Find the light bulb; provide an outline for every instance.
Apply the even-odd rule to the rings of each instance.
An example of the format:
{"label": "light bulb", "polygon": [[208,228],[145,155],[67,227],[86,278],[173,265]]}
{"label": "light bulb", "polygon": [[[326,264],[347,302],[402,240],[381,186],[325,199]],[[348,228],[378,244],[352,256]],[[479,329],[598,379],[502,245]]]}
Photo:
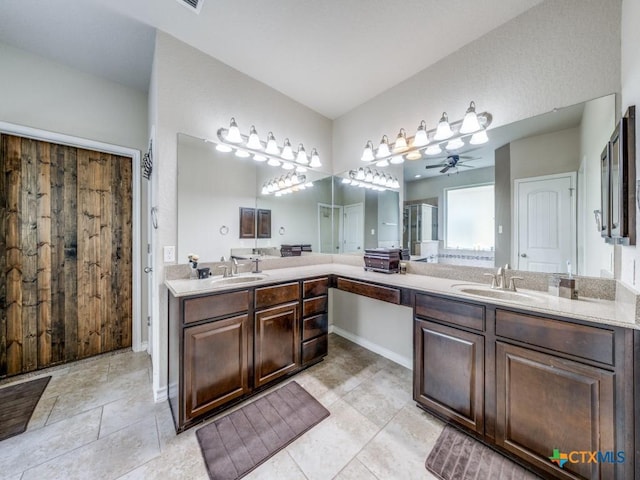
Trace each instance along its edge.
{"label": "light bulb", "polygon": [[467,134],[475,132],[482,128],[479,122],[475,109],[475,104],[472,100],[468,109],[467,110],[461,126],[459,130],[461,134]]}
{"label": "light bulb", "polygon": [[397,179],[393,179],[391,188],[395,188],[396,189],[400,187],[399,181]]}
{"label": "light bulb", "polygon": [[381,180],[381,177],[379,173],[377,172],[376,172],[373,178],[372,182],[375,184],[379,184]]}
{"label": "light bulb", "polygon": [[292,181],[290,177],[288,176],[284,179],[285,186],[289,187],[292,186]]}
{"label": "light bulb", "polygon": [[387,177],[386,175],[385,183],[384,185],[389,188],[392,188],[393,184],[393,179],[389,174]]}
{"label": "light bulb", "polygon": [[378,148],[376,155],[377,158],[380,158],[385,157],[390,155],[389,145],[387,136],[383,135],[382,139]]}
{"label": "light bulb", "polygon": [[429,143],[428,136],[426,130],[426,124],[424,120],[422,120],[418,128],[414,137],[413,144],[414,147],[419,147],[427,145]]}
{"label": "light bulb", "polygon": [[268,158],[262,155],[256,154],[253,157],[254,160],[258,162],[262,162],[267,161]]}
{"label": "light bulb", "polygon": [[262,150],[263,147],[258,136],[256,131],[255,126],[251,125],[250,132],[248,140],[246,146],[249,148],[256,150]]}
{"label": "light bulb", "polygon": [[261,192],[264,195],[266,195],[270,193],[266,185],[263,185]]}
{"label": "light bulb", "polygon": [[442,116],[439,122],[437,127],[436,132],[433,138],[436,140],[444,140],[450,138],[454,134],[449,124],[448,119],[447,113],[443,112]]}
{"label": "light bulb", "polygon": [[365,178],[365,173],[363,168],[361,167],[360,167],[357,172],[356,176],[356,180],[364,180]]}
{"label": "light bulb", "polygon": [[428,147],[424,150],[425,155],[437,155],[443,152],[439,144],[435,144]]}
{"label": "light bulb", "polygon": [[369,169],[367,169],[366,173],[365,171],[365,176],[364,180],[367,182],[372,182],[373,180],[373,174],[371,170]]}
{"label": "light bulb", "polygon": [[404,157],[408,160],[412,160],[411,161],[415,160],[419,160],[422,156],[420,152],[418,151],[414,151],[409,153]]}
{"label": "light bulb", "polygon": [[286,185],[283,177],[280,177],[277,184],[278,188],[279,188],[283,189]]}
{"label": "light bulb", "polygon": [[389,162],[387,159],[383,159],[378,161],[377,161],[375,165],[382,168],[389,166]]}
{"label": "light bulb", "polygon": [[294,172],[292,176],[291,174],[291,180],[292,184],[296,184],[299,183],[299,179],[297,175]]}
{"label": "light bulb", "polygon": [[322,166],[322,165],[320,161],[319,155],[315,147],[312,150],[311,157],[311,161],[309,165],[312,168],[318,168]]}
{"label": "light bulb", "polygon": [[482,129],[472,135],[470,140],[469,143],[473,145],[478,145],[486,143],[489,141],[486,131],[486,130]]}
{"label": "light bulb", "polygon": [[350,184],[352,182],[351,179],[345,177],[344,179],[343,177],[341,183],[346,184]]}
{"label": "light bulb", "polygon": [[274,158],[269,158],[268,162],[267,163],[269,166],[278,167],[281,165],[281,162],[278,160]]}
{"label": "light bulb", "polygon": [[230,146],[223,144],[217,144],[215,148],[217,151],[227,153],[227,152],[231,152],[233,150]]}
{"label": "light bulb", "polygon": [[306,152],[302,143],[300,143],[296,158],[296,162],[300,164],[304,164],[305,165],[309,163],[309,161],[306,155]]}
{"label": "light bulb", "polygon": [[246,158],[250,156],[250,153],[244,150],[237,150],[234,155],[240,158]]}
{"label": "light bulb", "polygon": [[394,144],[393,151],[395,152],[399,152],[403,151],[407,149],[406,132],[403,127],[401,128]]}
{"label": "light bulb", "polygon": [[373,144],[371,140],[368,140],[366,144],[363,153],[361,157],[361,160],[366,162],[373,161],[375,158],[373,152]]}
{"label": "light bulb", "polygon": [[296,167],[293,164],[285,162],[282,162],[282,168],[285,170],[292,170]]}
{"label": "light bulb", "polygon": [[290,142],[288,138],[286,138],[284,142],[281,157],[286,160],[294,160],[294,157],[292,149]]}
{"label": "light bulb", "polygon": [[[404,159],[402,155],[396,155],[390,159],[390,163],[393,164],[402,164],[404,161]],[[417,152],[413,152],[411,153],[415,153]]]}
{"label": "light bulb", "polygon": [[450,150],[455,150],[460,148],[464,146],[464,142],[459,138],[455,138],[447,142],[445,149]]}
{"label": "light bulb", "polygon": [[267,139],[267,143],[265,151],[269,154],[274,155],[279,155],[280,151],[278,147],[274,136],[272,132],[269,132]]}
{"label": "light bulb", "polygon": [[236,123],[235,118],[231,117],[230,126],[228,130],[225,138],[228,142],[233,143],[242,143],[242,138],[239,129]]}

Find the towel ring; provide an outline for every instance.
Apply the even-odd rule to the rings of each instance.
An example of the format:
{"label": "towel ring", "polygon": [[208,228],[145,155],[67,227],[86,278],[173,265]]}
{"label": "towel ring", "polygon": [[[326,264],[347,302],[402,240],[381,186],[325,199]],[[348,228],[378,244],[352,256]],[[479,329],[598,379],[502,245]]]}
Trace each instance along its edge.
{"label": "towel ring", "polygon": [[224,225],[220,227],[219,231],[221,235],[227,235],[229,232],[229,228],[225,225]]}

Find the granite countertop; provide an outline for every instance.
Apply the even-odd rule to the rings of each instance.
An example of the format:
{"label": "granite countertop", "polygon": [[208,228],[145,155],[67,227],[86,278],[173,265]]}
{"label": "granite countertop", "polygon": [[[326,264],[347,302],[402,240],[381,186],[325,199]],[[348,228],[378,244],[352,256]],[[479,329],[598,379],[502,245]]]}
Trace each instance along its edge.
{"label": "granite countertop", "polygon": [[[461,289],[470,288],[487,288],[489,285],[415,274],[388,274],[365,271],[362,267],[335,263],[322,264],[273,269],[263,271],[264,278],[253,282],[218,285],[214,282],[219,276],[201,280],[182,279],[165,281],[165,285],[175,297],[179,297],[218,292],[245,287],[253,287],[278,282],[322,275],[334,274],[347,276],[351,278],[375,282],[394,287],[403,287],[427,293],[433,293],[491,304],[525,309],[534,313],[551,314],[603,324],[640,329],[635,318],[635,310],[628,305],[613,301],[589,298],[581,298],[574,300],[557,297],[540,291],[517,289],[520,294],[517,300],[492,298],[466,293]],[[249,273],[240,276],[253,275]]]}

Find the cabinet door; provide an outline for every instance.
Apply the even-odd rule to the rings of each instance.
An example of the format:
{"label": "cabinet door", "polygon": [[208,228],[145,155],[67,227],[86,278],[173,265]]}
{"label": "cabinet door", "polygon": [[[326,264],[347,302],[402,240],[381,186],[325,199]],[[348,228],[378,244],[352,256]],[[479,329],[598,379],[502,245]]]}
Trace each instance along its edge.
{"label": "cabinet door", "polygon": [[257,214],[257,238],[271,238],[271,210],[263,209],[257,209],[256,216]]}
{"label": "cabinet door", "polygon": [[467,332],[433,322],[415,319],[414,350],[415,354],[414,365],[414,400],[440,415],[479,433],[483,433],[484,383],[484,339],[482,335]]}
{"label": "cabinet door", "polygon": [[240,207],[239,212],[240,210],[239,223],[240,227],[239,232],[239,238],[256,238],[256,212],[254,208]]}
{"label": "cabinet door", "polygon": [[[500,446],[561,479],[610,479],[619,478],[615,473],[615,464],[608,462],[591,462],[588,457],[582,458],[581,454],[568,455],[572,452],[613,452],[614,461],[620,446],[615,445],[614,386],[614,374],[605,370],[550,355],[503,343],[496,342],[496,443]],[[561,468],[549,460],[556,450],[569,456],[568,461]]]}
{"label": "cabinet door", "polygon": [[255,313],[255,387],[261,386],[298,368],[300,364],[299,304],[295,302],[261,311]]}
{"label": "cabinet door", "polygon": [[184,329],[184,365],[185,419],[191,419],[226,403],[249,392],[250,336],[249,319],[247,314]]}

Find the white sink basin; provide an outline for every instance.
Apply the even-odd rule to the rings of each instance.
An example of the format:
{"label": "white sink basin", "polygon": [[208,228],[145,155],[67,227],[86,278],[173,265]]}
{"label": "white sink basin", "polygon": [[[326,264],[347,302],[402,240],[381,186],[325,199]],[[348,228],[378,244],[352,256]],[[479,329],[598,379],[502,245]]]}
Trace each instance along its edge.
{"label": "white sink basin", "polygon": [[492,299],[519,302],[533,302],[541,300],[531,294],[515,291],[494,289],[480,285],[454,285],[454,287],[461,292],[467,294]]}
{"label": "white sink basin", "polygon": [[262,280],[268,277],[266,274],[250,274],[246,275],[241,275],[232,277],[222,278],[218,278],[211,281],[214,285],[218,286],[234,284],[241,284],[254,282]]}

